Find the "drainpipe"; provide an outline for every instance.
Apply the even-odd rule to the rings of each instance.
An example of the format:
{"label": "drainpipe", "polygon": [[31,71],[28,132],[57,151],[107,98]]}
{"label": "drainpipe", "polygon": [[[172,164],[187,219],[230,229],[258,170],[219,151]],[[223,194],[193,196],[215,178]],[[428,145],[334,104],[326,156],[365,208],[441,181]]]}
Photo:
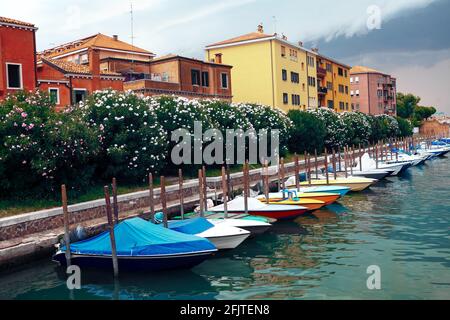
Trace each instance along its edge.
{"label": "drainpipe", "polygon": [[274,109],[276,107],[275,98],[275,86],[274,75],[273,58],[273,40],[270,40],[271,56],[271,64],[272,82],[272,95],[273,105]]}
{"label": "drainpipe", "polygon": [[369,79],[370,77],[370,73],[367,73],[367,82],[368,98],[368,110],[370,115],[371,113],[371,106],[370,99],[371,101],[370,92],[370,83]]}
{"label": "drainpipe", "polygon": [[35,84],[35,88],[38,88],[37,69],[37,60],[36,53],[37,55],[36,37],[36,32],[37,31],[33,30],[33,36],[34,56],[34,75],[35,79],[34,80]]}
{"label": "drainpipe", "polygon": [[308,59],[309,57],[307,52],[306,51],[306,56],[307,58],[306,63],[306,67],[307,83],[307,104],[308,110],[310,107],[310,98],[309,81],[309,68]]}

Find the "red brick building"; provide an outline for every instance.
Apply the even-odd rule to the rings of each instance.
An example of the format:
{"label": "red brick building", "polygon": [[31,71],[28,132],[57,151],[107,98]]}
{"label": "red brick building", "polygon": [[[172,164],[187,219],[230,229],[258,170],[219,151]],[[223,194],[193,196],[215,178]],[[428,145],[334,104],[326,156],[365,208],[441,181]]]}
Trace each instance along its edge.
{"label": "red brick building", "polygon": [[37,81],[36,74],[36,40],[35,33],[37,29],[33,24],[11,19],[10,18],[0,17],[0,100],[5,98],[8,93],[13,93],[19,90],[32,90],[36,88]]}
{"label": "red brick building", "polygon": [[81,102],[91,93],[95,91],[109,88],[122,91],[124,79],[121,74],[100,70],[100,63],[99,50],[91,48],[88,52],[89,65],[83,65],[63,60],[52,59],[42,56],[37,66],[38,78],[38,86],[40,90],[49,92],[58,109]]}
{"label": "red brick building", "polygon": [[231,76],[231,66],[219,63],[205,62],[200,60],[174,55],[169,55],[154,59],[148,63],[148,71],[143,73],[138,77],[131,79],[124,84],[124,89],[129,90],[146,95],[177,95],[189,98],[216,98],[231,101],[232,97]]}

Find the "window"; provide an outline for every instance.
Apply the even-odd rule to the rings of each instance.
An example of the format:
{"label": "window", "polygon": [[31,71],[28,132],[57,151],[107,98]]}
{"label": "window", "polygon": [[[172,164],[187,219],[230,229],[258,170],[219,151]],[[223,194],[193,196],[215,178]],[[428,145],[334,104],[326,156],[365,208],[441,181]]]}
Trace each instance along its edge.
{"label": "window", "polygon": [[300,95],[294,94],[292,94],[292,104],[294,105],[298,105],[299,107],[300,103]]}
{"label": "window", "polygon": [[327,72],[330,72],[331,74],[332,70],[332,66],[329,62],[328,64],[327,62],[326,67]]}
{"label": "window", "polygon": [[359,83],[359,77],[355,77],[355,83]]}
{"label": "window", "polygon": [[297,50],[291,49],[290,50],[290,59],[293,61],[297,61],[298,57],[297,59],[298,55]]}
{"label": "window", "polygon": [[287,81],[287,72],[284,68],[282,71],[282,79],[283,81]]}
{"label": "window", "polygon": [[354,91],[352,90],[351,89],[350,94],[353,98],[354,94]]}
{"label": "window", "polygon": [[355,108],[358,112],[360,110],[360,106],[358,102],[355,107]]}
{"label": "window", "polygon": [[332,91],[333,90],[333,86],[331,81],[330,83],[328,80],[327,85],[327,89]]}
{"label": "window", "polygon": [[347,70],[344,70],[344,77],[346,77],[347,79],[348,75]]}
{"label": "window", "polygon": [[348,96],[349,91],[349,87],[347,86],[345,86],[345,92]]}
{"label": "window", "polygon": [[339,85],[338,89],[339,91],[339,93],[344,93],[344,86],[343,85]]}
{"label": "window", "polygon": [[283,104],[288,104],[288,94],[287,93],[283,93]]}
{"label": "window", "polygon": [[360,95],[360,91],[358,90],[355,91],[356,96],[359,96]]}
{"label": "window", "polygon": [[89,61],[88,54],[81,54],[79,60],[80,58],[80,63],[83,64],[88,63]]}
{"label": "window", "polygon": [[309,77],[308,75],[308,85],[312,87],[315,87],[316,85],[316,78],[312,77]]}
{"label": "window", "polygon": [[332,100],[328,100],[327,102],[328,108],[333,109],[334,109],[334,101]]}
{"label": "window", "polygon": [[307,57],[307,64],[312,67],[316,66],[315,65],[315,61],[314,57],[308,56]]}
{"label": "window", "polygon": [[350,77],[350,83],[353,83],[353,79],[354,81],[353,77]]}
{"label": "window", "polygon": [[349,108],[349,103],[345,103],[345,108],[348,112]]}
{"label": "window", "polygon": [[344,102],[339,102],[339,106],[340,110],[344,110],[345,106]]}
{"label": "window", "polygon": [[301,64],[301,68],[303,72],[305,69],[305,65],[303,61]]}
{"label": "window", "polygon": [[7,73],[7,88],[10,89],[21,89],[23,88],[22,75],[22,65],[20,64],[6,63]]}
{"label": "window", "polygon": [[294,72],[291,72],[291,82],[294,83],[299,83],[299,74]]}
{"label": "window", "polygon": [[221,76],[221,87],[224,89],[228,89],[229,86],[228,81],[228,74],[226,73],[222,73]]}
{"label": "window", "polygon": [[339,76],[343,76],[344,74],[344,70],[342,68],[338,68],[338,74]]}
{"label": "window", "polygon": [[286,57],[286,48],[283,46],[281,46],[281,55],[282,57]]}
{"label": "window", "polygon": [[48,90],[50,97],[50,99],[54,104],[59,105],[60,103],[59,92],[59,88],[49,88]]}
{"label": "window", "polygon": [[200,72],[201,71],[197,70],[192,69],[191,71],[191,75],[192,85],[199,86],[200,84]]}
{"label": "window", "polygon": [[74,101],[75,103],[79,103],[85,100],[87,96],[87,90],[85,89],[74,89],[73,93],[74,97]]}
{"label": "window", "polygon": [[202,72],[202,86],[205,87],[209,87],[209,73],[207,72]]}

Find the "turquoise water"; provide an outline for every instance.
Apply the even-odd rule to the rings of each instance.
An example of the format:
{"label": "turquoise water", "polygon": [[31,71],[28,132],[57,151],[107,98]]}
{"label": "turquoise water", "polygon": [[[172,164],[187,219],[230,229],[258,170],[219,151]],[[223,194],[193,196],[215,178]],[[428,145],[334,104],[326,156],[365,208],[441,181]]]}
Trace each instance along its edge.
{"label": "turquoise water", "polygon": [[[279,223],[267,234],[248,241],[237,249],[218,256],[189,271],[160,273],[152,275],[122,274],[119,282],[113,283],[111,273],[82,273],[82,289],[70,294],[65,285],[64,274],[46,259],[7,273],[0,274],[0,298],[5,299],[276,299],[450,299],[450,158],[432,160],[422,167],[410,169],[403,177],[389,179],[380,183],[368,191],[348,196],[338,204],[292,222]],[[369,275],[365,272],[370,264],[381,267],[381,290],[368,290],[366,283]]]}

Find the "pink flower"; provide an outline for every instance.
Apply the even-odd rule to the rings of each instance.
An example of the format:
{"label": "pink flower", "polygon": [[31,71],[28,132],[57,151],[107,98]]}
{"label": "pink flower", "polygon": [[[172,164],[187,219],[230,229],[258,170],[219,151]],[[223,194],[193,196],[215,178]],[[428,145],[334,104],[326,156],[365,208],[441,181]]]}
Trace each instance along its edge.
{"label": "pink flower", "polygon": [[22,123],[22,128],[24,128],[28,126],[24,123]]}
{"label": "pink flower", "polygon": [[30,124],[28,127],[29,131],[30,130],[34,128],[34,124]]}
{"label": "pink flower", "polygon": [[21,115],[24,119],[25,118],[27,117],[27,113],[26,112],[22,112]]}

